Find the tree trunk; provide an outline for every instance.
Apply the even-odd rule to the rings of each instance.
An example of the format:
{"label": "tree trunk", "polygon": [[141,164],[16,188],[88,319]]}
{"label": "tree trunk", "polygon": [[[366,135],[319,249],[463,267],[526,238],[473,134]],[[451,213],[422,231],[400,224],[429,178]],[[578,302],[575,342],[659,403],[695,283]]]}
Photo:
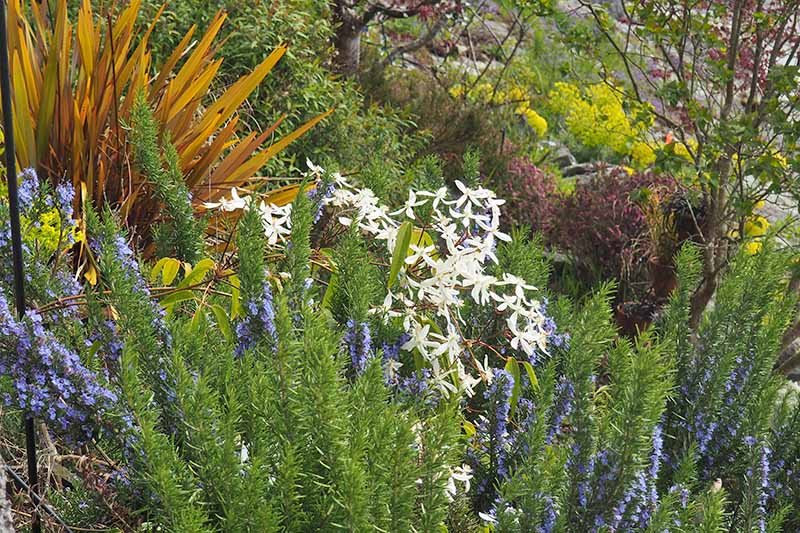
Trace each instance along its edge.
{"label": "tree trunk", "polygon": [[[776,362],[775,368],[779,371],[787,375],[796,371],[800,365],[800,301],[798,301],[795,307],[795,315],[793,323],[784,333],[781,344],[781,350]],[[800,272],[794,270],[787,289],[787,295],[791,296],[797,294],[800,289]]]}
{"label": "tree trunk", "polygon": [[728,153],[728,157],[718,160],[718,170],[719,182],[709,196],[707,204],[705,235],[704,234],[705,245],[703,253],[702,281],[691,300],[690,326],[695,331],[700,324],[702,317],[718,286],[720,273],[727,258],[727,249],[725,238],[727,229],[724,214],[728,198],[727,189],[731,171],[732,155]]}
{"label": "tree trunk", "polygon": [[334,45],[336,49],[336,66],[339,73],[348,77],[353,77],[359,72],[360,50],[360,45],[363,23],[359,17],[343,4],[343,0],[337,0],[334,10],[334,22],[335,30]]}
{"label": "tree trunk", "polygon": [[13,523],[10,503],[6,496],[6,486],[7,482],[6,475],[5,464],[0,457],[0,533],[14,533]]}

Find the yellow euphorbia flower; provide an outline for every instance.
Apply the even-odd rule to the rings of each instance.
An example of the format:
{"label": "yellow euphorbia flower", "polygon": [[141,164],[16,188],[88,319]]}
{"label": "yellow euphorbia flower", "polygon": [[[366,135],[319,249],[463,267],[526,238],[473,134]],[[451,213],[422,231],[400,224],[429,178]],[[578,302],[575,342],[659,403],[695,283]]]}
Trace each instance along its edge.
{"label": "yellow euphorbia flower", "polygon": [[58,209],[54,208],[41,214],[37,220],[33,221],[23,215],[21,218],[26,242],[33,244],[46,255],[54,253],[59,247],[83,240],[83,234],[75,221],[70,221],[69,225],[64,227],[62,232],[61,216]]}
{"label": "yellow euphorbia flower", "polygon": [[547,131],[548,125],[545,119],[542,117],[535,111],[531,109],[525,109],[524,116],[528,124],[536,133],[538,137],[543,137]]}
{"label": "yellow euphorbia flower", "polygon": [[656,155],[653,149],[646,143],[641,141],[637,141],[632,144],[631,149],[631,160],[634,165],[639,168],[644,168],[653,164],[656,160]]}
{"label": "yellow euphorbia flower", "polygon": [[763,246],[762,242],[759,240],[754,240],[748,242],[744,244],[744,250],[746,254],[750,255],[754,255],[760,252]]}
{"label": "yellow euphorbia flower", "polygon": [[[582,91],[572,84],[559,82],[549,94],[550,105],[553,111],[564,117],[566,127],[580,142],[589,147],[607,146],[619,154],[630,154],[632,148],[631,141],[639,139],[646,128],[648,124],[631,120],[625,110],[623,95],[619,90],[604,83],[592,84]],[[645,162],[651,156],[638,147]]]}
{"label": "yellow euphorbia flower", "polygon": [[454,85],[454,86],[450,88],[448,92],[452,97],[456,98],[460,98],[463,96],[465,91],[463,86],[461,85]]}
{"label": "yellow euphorbia flower", "polygon": [[683,158],[690,162],[694,162],[694,157],[693,159],[692,153],[696,153],[698,145],[697,140],[690,138],[684,143],[675,143],[673,146],[673,153],[678,156]]}
{"label": "yellow euphorbia flower", "polygon": [[527,100],[528,96],[526,92],[521,88],[516,86],[509,90],[508,95],[508,100],[513,102]]}
{"label": "yellow euphorbia flower", "polygon": [[747,237],[760,237],[765,235],[769,227],[769,222],[764,216],[756,215],[748,218],[744,225],[744,232]]}

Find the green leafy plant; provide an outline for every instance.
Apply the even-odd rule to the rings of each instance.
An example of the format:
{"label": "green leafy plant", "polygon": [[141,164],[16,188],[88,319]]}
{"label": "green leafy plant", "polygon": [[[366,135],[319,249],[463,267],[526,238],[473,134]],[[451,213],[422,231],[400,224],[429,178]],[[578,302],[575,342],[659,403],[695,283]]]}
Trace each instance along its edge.
{"label": "green leafy plant", "polygon": [[[90,198],[97,207],[106,202],[120,207],[127,223],[142,225],[154,211],[151,199],[141,194],[147,180],[137,173],[127,177],[128,129],[135,100],[142,91],[157,120],[159,138],[168,135],[175,147],[180,175],[197,202],[212,199],[226,188],[246,182],[273,156],[327,115],[320,115],[266,148],[261,148],[276,126],[237,139],[238,108],[286,53],[286,46],[279,46],[247,74],[238,79],[213,102],[204,101],[212,81],[223,61],[215,58],[217,47],[214,41],[226,17],[218,12],[195,47],[190,45],[194,29],[190,30],[153,76],[148,42],[159,14],[136,41],[136,20],[141,2],[137,0],[121,10],[115,21],[94,16],[89,0],[82,2],[74,25],[69,19],[66,0],[55,2],[51,17],[48,5],[38,4],[25,8],[20,0],[9,3],[10,52],[16,89],[13,97],[17,159],[22,168],[32,167],[47,173],[54,183],[67,179],[82,197]],[[76,198],[75,209],[82,207]]]}

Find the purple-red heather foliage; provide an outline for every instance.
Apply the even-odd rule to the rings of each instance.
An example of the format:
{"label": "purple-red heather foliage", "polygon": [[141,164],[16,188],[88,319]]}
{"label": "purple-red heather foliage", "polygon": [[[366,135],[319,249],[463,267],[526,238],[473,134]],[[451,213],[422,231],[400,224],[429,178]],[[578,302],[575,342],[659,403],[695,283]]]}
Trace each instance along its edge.
{"label": "purple-red heather foliage", "polygon": [[528,226],[534,231],[547,235],[553,227],[557,201],[556,182],[554,177],[544,172],[536,166],[526,157],[514,157],[507,164],[507,175],[504,180],[497,184],[497,194],[506,201],[503,213],[503,222],[510,228],[521,226]]}
{"label": "purple-red heather foliage", "polygon": [[546,236],[549,243],[571,254],[583,264],[602,278],[619,278],[625,266],[642,264],[646,257],[647,243],[643,241],[648,233],[644,215],[640,207],[631,197],[633,193],[644,188],[655,188],[674,190],[676,186],[673,178],[644,172],[637,172],[632,175],[620,168],[601,171],[594,179],[577,183],[573,194],[564,196],[554,210],[552,231]]}

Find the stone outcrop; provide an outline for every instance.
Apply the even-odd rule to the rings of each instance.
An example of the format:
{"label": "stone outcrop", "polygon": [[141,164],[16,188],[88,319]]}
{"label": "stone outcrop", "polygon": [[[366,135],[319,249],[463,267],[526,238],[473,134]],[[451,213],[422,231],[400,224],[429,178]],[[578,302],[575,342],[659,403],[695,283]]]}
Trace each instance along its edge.
{"label": "stone outcrop", "polygon": [[11,509],[10,503],[6,496],[7,477],[6,474],[5,464],[0,457],[0,533],[13,533],[14,531]]}

